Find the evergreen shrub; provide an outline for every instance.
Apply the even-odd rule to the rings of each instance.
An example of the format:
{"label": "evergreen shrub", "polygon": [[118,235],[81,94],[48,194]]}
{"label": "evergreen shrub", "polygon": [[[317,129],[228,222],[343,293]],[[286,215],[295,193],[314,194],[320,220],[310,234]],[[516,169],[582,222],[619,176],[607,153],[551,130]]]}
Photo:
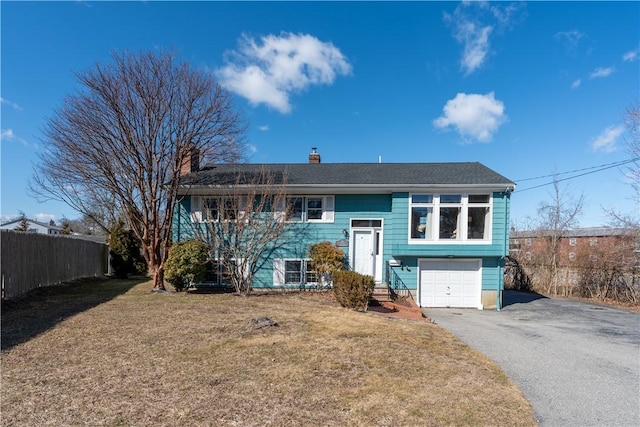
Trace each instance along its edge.
{"label": "evergreen shrub", "polygon": [[126,278],[131,275],[147,273],[147,264],[141,253],[141,243],[131,230],[127,230],[124,225],[123,221],[119,220],[112,228],[108,239],[112,271],[115,276],[119,278]]}
{"label": "evergreen shrub", "polygon": [[333,284],[334,294],[339,304],[344,307],[360,311],[366,311],[368,307],[368,303],[373,293],[375,285],[373,277],[355,272],[351,271],[334,271],[333,276]]}
{"label": "evergreen shrub", "polygon": [[192,285],[200,282],[204,279],[206,272],[206,267],[209,256],[208,254],[209,250],[207,245],[199,240],[191,239],[183,242],[175,243],[170,247],[168,258],[165,264],[165,280],[169,283],[179,292]]}

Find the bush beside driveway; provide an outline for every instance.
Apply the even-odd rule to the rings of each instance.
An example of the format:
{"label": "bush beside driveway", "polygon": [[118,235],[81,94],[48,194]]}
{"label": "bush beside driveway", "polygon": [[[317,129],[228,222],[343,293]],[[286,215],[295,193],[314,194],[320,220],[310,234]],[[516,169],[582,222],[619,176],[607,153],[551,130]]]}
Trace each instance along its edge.
{"label": "bush beside driveway", "polygon": [[501,312],[454,309],[426,309],[424,313],[466,343],[494,360],[521,389],[533,406],[536,417],[542,426],[640,426],[640,314],[605,306],[563,299],[548,298],[515,291],[505,291],[505,306]]}

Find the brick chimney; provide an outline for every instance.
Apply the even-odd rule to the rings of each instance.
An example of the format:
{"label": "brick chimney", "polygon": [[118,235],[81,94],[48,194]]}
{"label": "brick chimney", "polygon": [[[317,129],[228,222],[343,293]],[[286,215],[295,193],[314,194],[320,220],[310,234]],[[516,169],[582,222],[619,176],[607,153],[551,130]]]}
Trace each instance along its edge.
{"label": "brick chimney", "polygon": [[183,157],[180,171],[180,175],[182,176],[192,172],[195,172],[199,170],[199,150],[195,148],[191,147],[192,148],[186,148],[183,150],[188,150],[188,154]]}
{"label": "brick chimney", "polygon": [[321,163],[321,159],[319,154],[317,153],[317,149],[316,147],[312,147],[312,151],[309,155],[309,163],[312,164],[317,164]]}

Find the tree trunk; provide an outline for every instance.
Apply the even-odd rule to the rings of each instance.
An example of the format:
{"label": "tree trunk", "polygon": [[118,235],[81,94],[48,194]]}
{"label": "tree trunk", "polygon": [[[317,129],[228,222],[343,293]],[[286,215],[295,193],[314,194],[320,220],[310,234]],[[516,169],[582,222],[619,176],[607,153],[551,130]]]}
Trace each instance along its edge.
{"label": "tree trunk", "polygon": [[153,290],[166,290],[164,283],[164,267],[153,266],[151,269],[152,269],[153,279]]}

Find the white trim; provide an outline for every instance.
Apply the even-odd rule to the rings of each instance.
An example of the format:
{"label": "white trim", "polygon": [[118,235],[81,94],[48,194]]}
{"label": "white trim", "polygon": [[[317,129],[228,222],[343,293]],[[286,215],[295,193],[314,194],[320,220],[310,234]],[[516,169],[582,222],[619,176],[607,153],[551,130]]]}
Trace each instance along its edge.
{"label": "white trim", "polygon": [[[454,193],[440,193],[414,192],[408,194],[407,205],[407,240],[409,245],[489,245],[493,244],[493,217],[494,213],[493,194],[482,192],[456,192],[455,195],[460,195],[461,199],[459,203],[441,203],[439,198],[443,195],[449,195]],[[412,206],[423,206],[432,209],[432,239],[428,239],[412,238]],[[459,224],[461,235],[459,239],[439,239],[440,229],[440,209],[444,207],[460,207]],[[486,219],[485,231],[486,239],[468,239],[468,227],[469,209],[474,207],[484,207],[489,209]],[[421,203],[412,204],[412,198],[415,195],[429,195],[433,198],[431,203]],[[486,203],[469,203],[469,195],[487,195],[490,200]]]}
{"label": "white trim", "polygon": [[[305,184],[295,185],[292,184],[284,186],[284,190],[288,193],[294,193],[314,195],[319,195],[326,194],[328,189],[332,194],[350,194],[354,192],[361,194],[386,194],[407,192],[426,193],[440,193],[444,192],[449,193],[455,190],[455,193],[459,193],[478,192],[477,193],[514,191],[515,187],[513,184],[492,185],[486,184],[439,184],[435,186],[427,184],[319,184],[315,185],[309,184]],[[213,194],[223,194],[229,192],[229,187],[225,186],[205,185],[207,186],[189,185],[182,185],[180,188],[187,190],[184,193],[180,192],[179,195],[187,195],[196,194],[200,195]],[[263,186],[235,186],[234,189],[246,187],[244,188],[259,189]]]}
{"label": "white trim", "polygon": [[[307,266],[308,262],[312,260],[309,258],[275,258],[273,261],[273,282],[274,286],[280,286],[293,287],[318,285],[318,282],[306,282]],[[301,261],[301,283],[286,283],[286,261]],[[323,278],[320,278],[320,284],[324,284]]]}
{"label": "white trim", "polygon": [[[382,265],[383,267],[384,253],[384,219],[379,217],[349,217],[349,252],[348,256],[350,267],[353,267],[355,242],[354,236],[354,232],[361,231],[367,231],[371,233],[372,241],[372,248],[375,253],[376,247],[376,233],[379,233],[378,254],[373,253],[373,277],[376,282],[380,282],[384,279]],[[380,221],[380,227],[372,226],[362,226],[352,227],[353,221]]]}
{"label": "white trim", "polygon": [[[275,208],[279,210],[279,212],[274,212],[275,215],[282,217],[285,209],[285,204],[288,199],[299,198],[303,199],[302,206],[302,219],[289,221],[287,222],[298,223],[333,223],[335,219],[335,195],[304,194],[287,194],[284,201]],[[318,199],[322,199],[322,215],[321,219],[308,219],[307,215],[308,207],[307,203],[309,198]]]}

